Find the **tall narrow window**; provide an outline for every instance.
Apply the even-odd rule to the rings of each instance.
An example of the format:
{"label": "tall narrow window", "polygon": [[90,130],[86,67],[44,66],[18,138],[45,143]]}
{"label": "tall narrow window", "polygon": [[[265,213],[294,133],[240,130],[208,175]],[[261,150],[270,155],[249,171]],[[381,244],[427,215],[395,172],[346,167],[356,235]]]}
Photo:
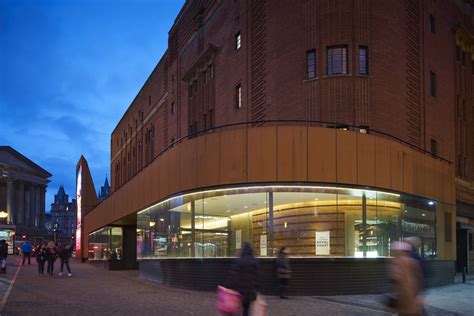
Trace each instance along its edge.
{"label": "tall narrow window", "polygon": [[175,104],[173,101],[171,104],[171,114],[173,115],[175,111]]}
{"label": "tall narrow window", "polygon": [[452,224],[451,213],[447,212],[444,213],[445,221],[445,241],[447,242],[451,242],[452,240]]}
{"label": "tall narrow window", "polygon": [[435,17],[432,15],[430,15],[429,18],[429,30],[432,34],[436,34],[436,28]]}
{"label": "tall narrow window", "polygon": [[241,34],[239,31],[235,36],[235,49],[238,50],[241,48]]}
{"label": "tall narrow window", "polygon": [[347,50],[347,46],[334,46],[327,48],[327,75],[347,74],[348,73]]}
{"label": "tall narrow window", "polygon": [[316,52],[313,48],[312,50],[308,50],[306,53],[307,61],[307,79],[312,79],[316,77]]}
{"label": "tall narrow window", "polygon": [[368,47],[366,46],[360,46],[359,49],[359,74],[363,75],[367,75],[369,74],[368,69]]}
{"label": "tall narrow window", "polygon": [[430,71],[430,95],[434,97],[436,97],[437,93],[437,89],[436,74],[432,71]]}
{"label": "tall narrow window", "polygon": [[149,95],[149,99],[148,100],[149,106],[151,106],[151,95]]}
{"label": "tall narrow window", "polygon": [[437,141],[433,139],[431,139],[431,152],[433,155],[437,155]]}
{"label": "tall narrow window", "polygon": [[242,106],[242,88],[240,82],[235,88],[235,107],[236,109],[240,109]]}

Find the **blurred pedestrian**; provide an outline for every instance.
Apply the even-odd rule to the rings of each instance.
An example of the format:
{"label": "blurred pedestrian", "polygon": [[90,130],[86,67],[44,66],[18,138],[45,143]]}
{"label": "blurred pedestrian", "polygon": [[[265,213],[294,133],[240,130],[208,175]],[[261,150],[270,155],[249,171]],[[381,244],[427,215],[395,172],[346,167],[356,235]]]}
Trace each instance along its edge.
{"label": "blurred pedestrian", "polygon": [[277,271],[279,287],[279,294],[281,299],[288,299],[287,292],[287,288],[291,273],[290,265],[288,255],[288,251],[286,247],[282,247],[279,252],[277,260]]}
{"label": "blurred pedestrian", "polygon": [[28,264],[30,265],[31,264],[30,259],[31,261],[31,255],[33,248],[29,240],[26,240],[23,244],[21,248],[23,255],[22,265],[24,265],[27,257],[28,260]]}
{"label": "blurred pedestrian", "polygon": [[0,259],[1,273],[6,273],[7,262],[8,250],[8,245],[4,239],[3,239],[1,240],[0,241]]}
{"label": "blurred pedestrian", "polygon": [[46,244],[40,244],[37,249],[36,258],[37,263],[38,267],[38,272],[40,276],[44,275],[44,269],[45,263],[47,260],[47,253]]}
{"label": "blurred pedestrian", "polygon": [[61,266],[59,274],[59,276],[62,276],[64,266],[65,264],[68,271],[68,277],[72,277],[71,270],[69,264],[69,260],[72,250],[72,249],[68,244],[67,246],[63,243],[61,243],[58,248],[58,254],[61,261]]}
{"label": "blurred pedestrian", "polygon": [[55,261],[57,257],[57,249],[55,244],[53,241],[49,241],[46,248],[47,260],[47,271],[50,276],[53,276],[54,268]]}
{"label": "blurred pedestrian", "polygon": [[258,277],[259,269],[257,260],[253,254],[253,250],[250,244],[246,243],[243,248],[240,256],[236,262],[233,273],[234,275],[232,288],[239,292],[242,297],[242,304],[243,316],[248,316],[251,303],[256,300],[257,294],[257,290],[259,286]]}
{"label": "blurred pedestrian", "polygon": [[392,245],[392,252],[394,256],[390,265],[390,278],[393,288],[393,298],[389,305],[391,307],[401,315],[422,315],[423,307],[421,294],[422,286],[422,272],[419,264],[416,259],[413,259],[411,255],[412,250],[412,246],[405,242],[394,242]]}

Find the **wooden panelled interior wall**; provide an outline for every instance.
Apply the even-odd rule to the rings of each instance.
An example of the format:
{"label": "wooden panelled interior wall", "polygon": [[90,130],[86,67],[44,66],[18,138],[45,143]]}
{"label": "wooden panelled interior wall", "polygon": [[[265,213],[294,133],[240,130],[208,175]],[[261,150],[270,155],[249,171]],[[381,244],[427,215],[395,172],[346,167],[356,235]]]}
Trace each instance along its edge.
{"label": "wooden panelled interior wall", "polygon": [[[89,233],[99,228],[153,204],[171,195],[188,190],[221,185],[272,182],[312,182],[367,186],[403,192],[436,200],[445,203],[454,217],[455,192],[454,187],[454,170],[453,165],[418,152],[397,142],[371,135],[348,131],[315,127],[289,126],[240,128],[217,131],[180,143],[156,159],[141,172],[94,209],[84,219],[85,233]],[[455,259],[449,245],[439,238],[438,246],[445,259]],[[455,243],[454,229],[452,229],[453,239]],[[441,231],[444,226],[438,225]]]}

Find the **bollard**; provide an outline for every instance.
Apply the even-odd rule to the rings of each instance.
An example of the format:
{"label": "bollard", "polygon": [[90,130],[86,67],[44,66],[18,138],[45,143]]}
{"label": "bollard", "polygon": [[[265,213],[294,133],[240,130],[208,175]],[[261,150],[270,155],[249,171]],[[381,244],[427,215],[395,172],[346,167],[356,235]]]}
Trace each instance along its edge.
{"label": "bollard", "polygon": [[466,277],[467,267],[464,267],[462,273],[462,283],[466,283]]}

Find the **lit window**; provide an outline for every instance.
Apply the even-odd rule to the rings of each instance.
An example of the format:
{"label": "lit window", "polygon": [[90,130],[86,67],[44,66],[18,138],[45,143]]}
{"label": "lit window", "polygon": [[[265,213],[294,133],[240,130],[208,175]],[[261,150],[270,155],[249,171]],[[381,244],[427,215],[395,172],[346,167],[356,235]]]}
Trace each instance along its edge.
{"label": "lit window", "polygon": [[366,75],[368,75],[369,74],[368,69],[368,48],[364,46],[360,46],[362,47],[359,47],[359,74]]}
{"label": "lit window", "polygon": [[241,35],[239,31],[235,36],[235,49],[238,50],[241,48]]}
{"label": "lit window", "polygon": [[312,79],[316,77],[316,52],[314,49],[306,52],[307,58],[307,79]]}
{"label": "lit window", "polygon": [[238,110],[239,109],[242,107],[242,91],[241,84],[238,84],[235,88],[235,106]]}
{"label": "lit window", "polygon": [[430,15],[429,18],[429,31],[433,34],[437,33],[436,32],[436,30],[435,17],[433,15]]}
{"label": "lit window", "polygon": [[436,78],[436,74],[432,71],[430,71],[430,95],[434,97],[436,97],[437,92],[436,85],[437,87]]}
{"label": "lit window", "polygon": [[327,75],[348,74],[347,51],[347,46],[334,46],[327,48]]}

